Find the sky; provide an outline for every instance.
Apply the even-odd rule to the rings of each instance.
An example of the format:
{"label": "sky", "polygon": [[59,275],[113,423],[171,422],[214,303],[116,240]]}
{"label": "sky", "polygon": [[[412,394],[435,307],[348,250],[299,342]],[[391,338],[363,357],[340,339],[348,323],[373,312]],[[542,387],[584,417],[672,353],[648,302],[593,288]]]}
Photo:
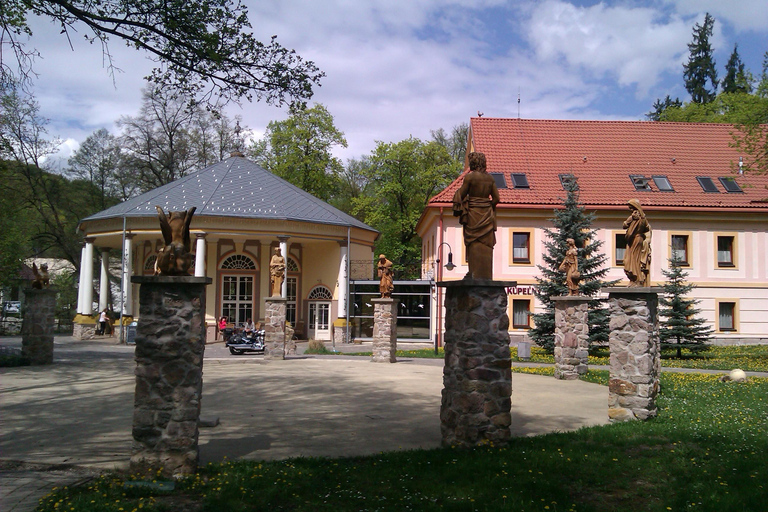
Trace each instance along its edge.
{"label": "sky", "polygon": [[[486,117],[518,117],[534,119],[642,120],[656,99],[668,95],[689,101],[682,76],[694,24],[702,22],[707,11],[716,19],[712,41],[719,78],[736,43],[745,66],[756,76],[761,72],[764,52],[768,51],[768,3],[764,0],[679,0],[619,1],[389,0],[244,0],[256,38],[267,42],[273,34],[282,45],[313,61],[326,75],[311,101],[324,104],[349,142],[347,148],[335,148],[335,155],[345,160],[370,154],[378,142],[396,142],[412,136],[429,141],[431,130],[451,128],[482,112]],[[135,116],[139,110],[144,79],[154,65],[141,53],[114,39],[109,48],[116,66],[123,70],[112,77],[108,74],[100,44],[88,44],[79,34],[72,38],[72,46],[52,23],[44,19],[30,19],[33,34],[28,43],[39,51],[34,92],[43,116],[49,119],[48,133],[65,141],[59,154],[66,159],[88,135],[103,127],[117,135],[116,121],[122,116]],[[260,137],[270,121],[286,119],[288,108],[248,102],[226,107],[228,116],[242,115],[244,124]]]}

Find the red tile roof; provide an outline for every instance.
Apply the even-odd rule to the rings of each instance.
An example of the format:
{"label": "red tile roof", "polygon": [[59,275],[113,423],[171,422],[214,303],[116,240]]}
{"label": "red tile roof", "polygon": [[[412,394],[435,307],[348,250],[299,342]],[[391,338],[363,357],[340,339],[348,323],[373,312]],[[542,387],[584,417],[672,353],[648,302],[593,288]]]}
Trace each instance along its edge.
{"label": "red tile roof", "polygon": [[[476,151],[485,153],[488,172],[503,173],[509,188],[500,190],[501,204],[517,207],[548,207],[559,204],[565,193],[558,175],[570,173],[577,177],[581,203],[588,206],[601,207],[624,206],[629,199],[638,198],[642,205],[658,208],[752,208],[768,210],[768,176],[737,176],[734,172],[741,155],[747,162],[747,156],[732,147],[734,126],[726,124],[607,121],[534,120],[491,118],[471,118],[470,135]],[[430,206],[451,202],[454,193],[463,180],[461,176],[429,201]],[[718,177],[734,177],[745,193],[727,193]],[[531,189],[513,189],[510,173],[525,173]],[[641,175],[649,178],[652,191],[637,191],[629,175]],[[712,178],[720,193],[705,193],[696,178],[702,176]],[[675,192],[660,192],[651,176],[667,176]]]}

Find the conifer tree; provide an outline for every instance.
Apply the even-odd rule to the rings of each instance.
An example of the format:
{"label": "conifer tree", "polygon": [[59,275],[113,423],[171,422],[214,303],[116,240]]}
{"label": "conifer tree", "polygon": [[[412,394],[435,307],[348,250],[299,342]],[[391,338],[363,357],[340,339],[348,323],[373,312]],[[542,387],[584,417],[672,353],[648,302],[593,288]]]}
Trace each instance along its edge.
{"label": "conifer tree", "polygon": [[738,52],[738,44],[734,44],[734,49],[726,65],[726,75],[723,80],[722,85],[723,92],[728,93],[735,93],[739,92],[748,94],[752,92],[752,86],[747,72]]}
{"label": "conifer tree", "polygon": [[[707,12],[703,25],[695,24],[693,31],[693,41],[687,45],[690,51],[688,64],[684,64],[684,77],[686,90],[691,94],[692,102],[701,104],[711,102],[716,97],[718,84],[717,73],[713,56],[713,51],[709,39],[712,35],[715,19]],[[710,82],[711,88],[708,89],[707,82]]]}
{"label": "conifer tree", "polygon": [[[567,195],[563,202],[563,208],[554,210],[553,229],[546,228],[545,252],[543,256],[545,265],[538,265],[542,277],[536,277],[537,285],[534,293],[545,308],[544,312],[532,315],[536,326],[528,333],[532,340],[550,353],[554,351],[554,303],[549,297],[568,294],[565,273],[558,270],[567,250],[567,239],[574,238],[578,252],[578,266],[581,277],[579,285],[580,293],[586,296],[596,297],[601,287],[613,285],[616,281],[608,282],[603,280],[608,271],[606,266],[607,256],[599,251],[603,243],[595,237],[597,230],[591,227],[595,217],[595,213],[587,213],[578,201],[578,186],[574,179],[567,187]],[[590,343],[608,342],[608,314],[601,301],[596,298],[589,303]]]}
{"label": "conifer tree", "polygon": [[660,322],[659,335],[662,347],[676,348],[678,358],[682,358],[682,348],[695,352],[706,350],[708,347],[705,343],[713,332],[711,328],[705,325],[705,320],[697,316],[701,310],[695,307],[700,301],[684,297],[696,286],[686,281],[689,274],[682,269],[679,259],[669,259],[669,270],[662,270],[663,275],[668,279],[663,286],[664,292],[659,298],[661,306],[659,314],[664,320]]}

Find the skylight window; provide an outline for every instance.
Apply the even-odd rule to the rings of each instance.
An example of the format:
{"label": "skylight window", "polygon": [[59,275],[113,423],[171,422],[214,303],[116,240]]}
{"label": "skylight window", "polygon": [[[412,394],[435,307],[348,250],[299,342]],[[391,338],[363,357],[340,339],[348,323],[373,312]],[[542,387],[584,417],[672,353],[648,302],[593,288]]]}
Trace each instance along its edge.
{"label": "skylight window", "polygon": [[720,192],[716,185],[710,177],[696,177],[697,180],[704,191],[708,193],[718,193]]}
{"label": "skylight window", "polygon": [[560,174],[559,177],[563,190],[568,190],[570,189],[575,190],[579,190],[577,178],[572,174]]}
{"label": "skylight window", "polygon": [[630,175],[630,178],[634,186],[637,191],[653,191],[649,183],[650,179],[640,175]]}
{"label": "skylight window", "polygon": [[504,175],[505,174],[499,173],[490,173],[494,180],[498,189],[504,189],[508,188],[507,185]]}
{"label": "skylight window", "polygon": [[527,189],[530,188],[526,175],[523,173],[512,173],[511,176],[514,188],[523,188]]}
{"label": "skylight window", "polygon": [[653,176],[652,178],[658,190],[664,192],[668,192],[675,191],[671,184],[667,176],[659,175],[657,176]]}
{"label": "skylight window", "polygon": [[728,193],[743,193],[743,191],[734,178],[730,177],[719,177],[718,179]]}

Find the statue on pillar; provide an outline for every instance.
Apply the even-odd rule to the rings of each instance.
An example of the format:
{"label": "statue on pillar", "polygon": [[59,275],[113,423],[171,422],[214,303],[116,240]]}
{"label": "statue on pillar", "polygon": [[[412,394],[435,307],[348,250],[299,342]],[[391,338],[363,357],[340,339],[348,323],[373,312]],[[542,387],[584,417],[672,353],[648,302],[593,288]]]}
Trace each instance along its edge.
{"label": "statue on pillar", "polygon": [[493,263],[493,251],[496,241],[495,232],[497,228],[495,209],[500,200],[498,190],[494,180],[486,171],[486,159],[483,153],[473,152],[468,155],[470,172],[464,177],[462,186],[455,194],[453,200],[453,215],[459,217],[459,221],[463,228],[463,233],[469,270],[464,279],[492,279]]}
{"label": "statue on pillar", "polygon": [[34,279],[32,282],[32,288],[39,289],[48,288],[50,283],[48,268],[47,264],[43,263],[39,269],[33,261],[32,268]]}
{"label": "statue on pillar", "polygon": [[190,269],[194,262],[191,252],[191,246],[189,228],[196,206],[186,211],[166,212],[160,206],[156,206],[165,245],[159,252],[156,264],[156,272],[160,275],[188,275]]}
{"label": "statue on pillar", "polygon": [[378,267],[378,276],[380,279],[380,283],[379,287],[382,298],[390,298],[394,288],[393,279],[394,274],[393,269],[393,263],[386,258],[384,254],[380,254],[377,269]]}
{"label": "statue on pillar", "polygon": [[566,241],[568,247],[564,258],[559,267],[560,271],[565,272],[566,276],[566,285],[569,291],[569,296],[579,296],[579,283],[581,275],[578,269],[578,254],[574,238],[568,238]]}
{"label": "statue on pillar", "polygon": [[276,247],[270,262],[270,291],[272,297],[280,297],[282,294],[282,284],[284,280],[285,270],[285,260],[281,253],[280,247]]}
{"label": "statue on pillar", "polygon": [[632,199],[627,203],[631,213],[624,223],[626,248],[624,259],[624,271],[630,282],[629,287],[650,287],[651,245],[651,228],[638,199]]}

